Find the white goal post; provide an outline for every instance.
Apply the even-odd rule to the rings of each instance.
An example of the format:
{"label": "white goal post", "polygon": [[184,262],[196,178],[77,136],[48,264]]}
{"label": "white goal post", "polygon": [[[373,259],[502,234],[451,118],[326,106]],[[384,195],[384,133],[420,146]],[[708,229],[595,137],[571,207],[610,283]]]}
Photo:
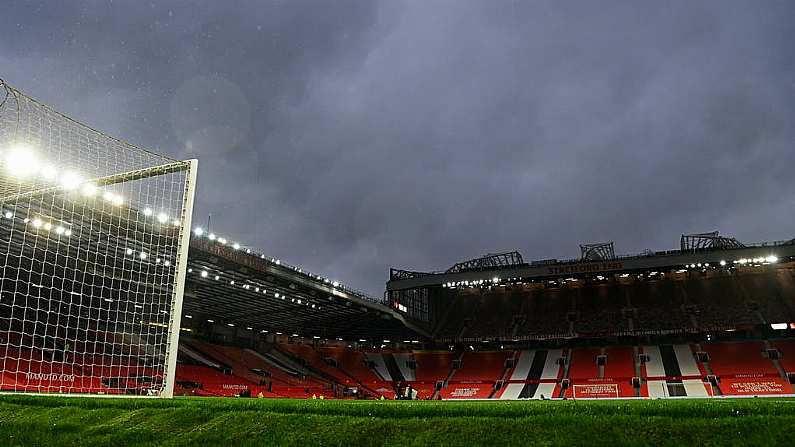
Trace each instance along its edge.
{"label": "white goal post", "polygon": [[181,315],[197,169],[197,160],[179,161],[138,147],[101,133],[49,108],[0,80],[0,392],[47,394],[173,397]]}

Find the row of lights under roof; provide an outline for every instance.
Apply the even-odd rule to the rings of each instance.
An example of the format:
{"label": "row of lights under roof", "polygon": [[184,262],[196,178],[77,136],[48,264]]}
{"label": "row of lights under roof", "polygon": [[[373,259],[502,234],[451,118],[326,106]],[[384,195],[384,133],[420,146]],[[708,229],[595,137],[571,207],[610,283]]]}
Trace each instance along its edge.
{"label": "row of lights under roof", "polygon": [[[129,256],[133,256],[143,261],[149,259],[150,259],[150,255],[146,252],[142,251],[137,251],[131,248],[126,248],[124,253]],[[159,256],[155,258],[155,263],[158,264],[162,263],[166,267],[172,266],[170,260],[161,258]]]}
{"label": "row of lights under roof", "polygon": [[[60,236],[70,237],[73,233],[71,229],[66,226],[59,224],[54,224],[49,221],[36,217],[32,219],[28,218],[23,218],[23,223],[30,224],[35,230],[43,230],[49,232],[53,232]],[[149,258],[148,253],[141,251],[139,252],[130,248],[126,248],[124,252],[128,255],[135,256],[143,261]],[[164,266],[168,267],[172,264],[169,260],[165,260],[160,257],[156,257],[155,262],[157,264],[163,263]],[[9,220],[15,217],[14,212],[7,210],[3,212],[2,217]]]}
{"label": "row of lights under roof", "polygon": [[[73,232],[69,227],[58,224],[54,224],[48,220],[37,217],[31,219],[27,217],[23,219],[23,223],[32,225],[35,230],[43,230],[48,232],[53,231],[60,236],[70,237]],[[5,210],[2,215],[4,219],[14,219],[15,215],[11,210]]]}
{"label": "row of lights under roof", "polygon": [[[235,250],[244,250],[246,254],[254,256],[267,261],[269,259],[263,254],[254,253],[250,248],[244,247],[238,242],[233,242],[230,244],[228,240],[223,237],[218,236],[214,233],[210,233],[205,235],[208,240],[219,243],[222,245],[229,245]],[[282,265],[281,259],[270,258],[270,262],[277,265],[289,268],[295,271],[306,275],[313,279],[320,280],[335,287],[347,288],[341,285],[338,281],[334,281],[324,277],[307,272],[305,272],[300,268],[286,264]],[[193,234],[197,237],[204,237],[205,233],[204,229],[200,227],[196,227],[193,231]]]}
{"label": "row of lights under roof", "polygon": [[[470,287],[469,288],[489,286],[501,283],[501,278],[495,277],[490,280],[485,279],[475,280],[468,280],[442,283],[442,288]],[[733,264],[745,265],[749,264],[758,265],[765,265],[777,263],[779,259],[774,255],[770,255],[766,257],[746,258],[733,261]],[[694,269],[709,268],[711,263],[705,262],[703,263],[694,263],[685,265],[683,269],[677,270],[677,273],[682,273],[690,269]],[[648,276],[661,275],[665,275],[661,272],[653,271]],[[719,266],[724,267],[728,264],[726,260],[720,260]],[[629,272],[618,275],[622,278],[630,277]],[[510,278],[505,281],[514,282],[522,278]],[[596,275],[597,280],[605,280],[606,278],[601,275]],[[564,282],[569,281],[578,281],[574,278],[568,278],[563,280]],[[549,283],[556,283],[556,280],[550,280]]]}
{"label": "row of lights under roof", "polygon": [[[69,191],[79,190],[85,197],[92,197],[98,194],[98,187],[94,184],[85,180],[77,173],[73,171],[60,171],[52,164],[45,161],[40,161],[31,147],[23,144],[18,144],[10,149],[2,159],[9,174],[20,180],[42,180]],[[102,198],[113,205],[119,206],[124,203],[124,198],[107,190],[102,194]]]}
{"label": "row of lights under roof", "polygon": [[[27,217],[23,219],[23,223],[32,225],[37,230],[42,229],[46,231],[54,231],[56,234],[68,237],[72,235],[72,230],[69,228],[59,224],[54,224],[48,220],[37,217],[31,219]],[[9,210],[5,210],[2,214],[3,218],[10,220],[14,219],[15,215],[13,211]]]}
{"label": "row of lights under roof", "polygon": [[[404,340],[403,343],[409,343],[418,344],[420,340]],[[262,334],[269,334],[271,331],[262,328],[259,332]],[[226,326],[231,327],[236,327],[235,323],[226,323]],[[289,334],[292,337],[303,337],[296,333]],[[254,331],[253,327],[248,326],[244,328],[249,331]],[[273,334],[280,336],[284,335],[284,333],[278,331]],[[344,341],[343,337],[336,337],[335,340],[338,341]],[[192,319],[194,316],[187,314],[184,316],[189,319]],[[212,319],[205,320],[209,323],[215,323],[216,321]],[[365,339],[360,339],[357,341],[364,343],[369,341]],[[313,339],[318,340],[322,338],[319,336],[312,336]],[[390,343],[391,341],[387,339],[383,339],[383,343]],[[329,339],[323,339],[327,341]]]}
{"label": "row of lights under roof", "polygon": [[[150,207],[147,207],[142,210],[145,217],[154,217],[159,223],[164,224],[168,224],[170,217],[164,212],[160,212],[156,214],[154,212]],[[171,220],[171,224],[178,227],[182,223],[177,219]]]}
{"label": "row of lights under roof", "polygon": [[[489,280],[487,279],[474,280],[470,281],[468,280],[452,282],[443,283],[442,286],[452,288],[459,286],[472,286],[470,287],[478,286],[494,284],[498,284],[501,280],[497,277],[494,277]],[[513,281],[518,278],[512,278]]]}
{"label": "row of lights under roof", "polygon": [[[244,283],[240,287],[246,290],[252,290],[256,293],[262,293],[263,295],[267,295],[267,289],[263,286],[255,284]],[[305,299],[291,298],[291,302],[300,305],[304,305],[318,310],[322,309],[322,307]],[[215,281],[221,281],[221,275],[217,274],[213,275],[212,276],[208,270],[203,269],[199,271],[199,276],[202,278],[208,278],[212,277]],[[286,301],[287,296],[284,293],[274,292],[274,297],[281,300]],[[229,280],[229,285],[233,286],[237,285],[236,280]],[[188,268],[188,273],[193,273],[193,268]]]}

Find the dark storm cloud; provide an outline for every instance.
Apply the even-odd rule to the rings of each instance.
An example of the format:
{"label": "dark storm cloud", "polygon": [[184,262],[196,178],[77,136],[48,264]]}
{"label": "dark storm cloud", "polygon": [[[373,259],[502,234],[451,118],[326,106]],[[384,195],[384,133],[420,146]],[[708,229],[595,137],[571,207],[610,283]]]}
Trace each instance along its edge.
{"label": "dark storm cloud", "polygon": [[616,240],[618,252],[674,248],[680,233],[718,229],[748,241],[794,237],[791,219],[795,195],[790,185],[795,157],[795,26],[792,2],[383,2],[273,2],[242,3],[125,2],[106,7],[103,1],[70,6],[13,1],[0,16],[0,75],[55,107],[114,134],[179,157],[200,157],[200,184],[195,222],[202,222],[213,212],[213,229],[315,272],[326,274],[378,295],[391,265],[414,269],[437,269],[490,251],[520,249],[527,259],[575,256],[578,242]]}

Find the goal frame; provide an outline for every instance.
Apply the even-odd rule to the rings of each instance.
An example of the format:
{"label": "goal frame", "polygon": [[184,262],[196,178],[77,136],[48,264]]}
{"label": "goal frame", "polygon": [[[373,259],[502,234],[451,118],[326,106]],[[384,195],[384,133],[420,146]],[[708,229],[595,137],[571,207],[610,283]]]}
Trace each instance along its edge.
{"label": "goal frame", "polygon": [[[192,231],[192,219],[198,170],[198,159],[190,159],[185,161],[112,176],[101,179],[95,179],[97,184],[107,185],[132,179],[139,179],[178,171],[187,163],[187,171],[182,209],[180,233],[175,265],[176,271],[169,324],[168,328],[167,347],[164,365],[165,375],[161,392],[153,395],[99,394],[83,393],[34,392],[0,390],[0,395],[49,396],[67,397],[120,398],[150,399],[155,398],[173,398],[176,381],[176,370],[178,354],[185,286],[187,275],[190,242]],[[11,197],[6,197],[2,200],[18,200],[41,193],[42,189]]]}
{"label": "goal frame", "polygon": [[160,397],[167,398],[173,398],[176,376],[176,368],[178,353],[179,336],[181,329],[182,310],[184,299],[184,294],[187,272],[189,249],[192,227],[192,217],[194,204],[198,165],[198,159],[188,160],[189,169],[186,181],[184,200],[181,232],[177,257],[177,268],[174,295],[171,310],[171,320],[169,325],[168,346],[165,362],[165,375],[164,385]]}

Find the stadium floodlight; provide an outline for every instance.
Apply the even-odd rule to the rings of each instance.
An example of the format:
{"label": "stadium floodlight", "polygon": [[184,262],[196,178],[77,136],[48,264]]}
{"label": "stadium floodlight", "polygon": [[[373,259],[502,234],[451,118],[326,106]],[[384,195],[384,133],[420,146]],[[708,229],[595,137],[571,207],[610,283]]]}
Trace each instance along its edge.
{"label": "stadium floodlight", "polygon": [[40,173],[43,178],[48,181],[52,181],[56,180],[58,172],[57,171],[54,166],[50,165],[46,165],[41,168],[41,169]]}
{"label": "stadium floodlight", "polygon": [[199,237],[200,237],[204,234],[204,230],[200,227],[196,227],[194,230],[194,234]]}
{"label": "stadium floodlight", "polygon": [[771,255],[765,258],[765,260],[766,262],[771,263],[776,263],[778,260],[777,256]]}
{"label": "stadium floodlight", "polygon": [[240,249],[240,245],[238,243],[234,243],[233,245],[233,249],[238,250]]}
{"label": "stadium floodlight", "polygon": [[725,260],[721,260],[720,263],[721,266],[725,266],[727,264]]}
{"label": "stadium floodlight", "polygon": [[71,171],[67,171],[61,178],[60,182],[62,187],[67,190],[73,190],[77,188],[81,185],[82,181],[81,177],[76,173]]}
{"label": "stadium floodlight", "polygon": [[214,233],[210,233],[208,237],[211,241],[217,240],[216,239],[216,235]]}
{"label": "stadium floodlight", "polygon": [[146,217],[152,216],[153,212],[153,211],[151,208],[147,207],[148,208],[144,208],[143,213]]}
{"label": "stadium floodlight", "polygon": [[168,215],[162,212],[157,215],[157,219],[159,223],[166,223],[168,220]]}
{"label": "stadium floodlight", "polygon": [[16,145],[6,154],[5,159],[6,169],[11,176],[22,179],[29,177],[36,173],[38,170],[38,161],[32,150],[27,145]]}
{"label": "stadium floodlight", "polygon": [[97,191],[97,187],[94,185],[90,183],[84,183],[81,189],[82,194],[87,197],[91,197],[95,195]]}
{"label": "stadium floodlight", "polygon": [[208,272],[206,270],[202,270],[200,275],[202,278],[206,278],[208,276]]}
{"label": "stadium floodlight", "polygon": [[[170,397],[173,393],[197,165],[196,161],[179,161],[132,145],[99,132],[53,110],[0,80],[0,197],[1,209],[0,235],[4,235],[0,260],[0,295],[7,310],[0,333],[6,348],[0,368],[0,391],[20,392],[124,396],[133,395]],[[166,227],[142,221],[137,212],[151,205],[180,224]],[[149,262],[157,257],[165,262]]]}

